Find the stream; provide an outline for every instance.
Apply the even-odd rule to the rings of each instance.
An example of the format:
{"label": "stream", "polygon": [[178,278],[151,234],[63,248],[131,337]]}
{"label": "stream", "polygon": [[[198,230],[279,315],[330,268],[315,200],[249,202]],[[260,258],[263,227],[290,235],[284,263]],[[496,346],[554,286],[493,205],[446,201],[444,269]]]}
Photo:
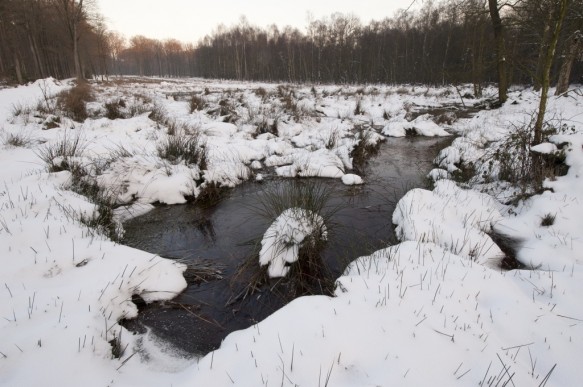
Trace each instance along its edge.
{"label": "stream", "polygon": [[[261,198],[262,191],[270,188],[285,189],[295,183],[290,179],[283,179],[267,175],[263,182],[248,182],[233,189],[217,204],[206,208],[193,204],[158,206],[148,213],[124,223],[125,233],[123,244],[193,265],[199,264],[219,269],[222,279],[210,278],[205,281],[190,281],[186,290],[171,301],[141,305],[137,319],[122,321],[123,325],[132,331],[143,332],[150,328],[155,335],[188,354],[203,355],[219,347],[221,342],[230,332],[248,327],[262,320],[290,301],[275,294],[267,285],[248,297],[236,299],[239,290],[231,279],[242,263],[253,254],[254,246],[249,241],[260,241],[270,222],[249,209]],[[432,161],[441,149],[449,145],[453,138],[406,137],[402,138],[389,138],[382,144],[378,153],[370,159],[364,169],[365,184],[360,186],[346,186],[338,179],[301,179],[307,183],[316,181],[332,192],[331,205],[338,207],[332,219],[335,225],[322,252],[322,258],[332,278],[338,278],[349,263],[359,257],[396,243],[392,221],[392,214],[398,200],[411,188],[423,187],[426,181],[425,176],[432,168]]]}

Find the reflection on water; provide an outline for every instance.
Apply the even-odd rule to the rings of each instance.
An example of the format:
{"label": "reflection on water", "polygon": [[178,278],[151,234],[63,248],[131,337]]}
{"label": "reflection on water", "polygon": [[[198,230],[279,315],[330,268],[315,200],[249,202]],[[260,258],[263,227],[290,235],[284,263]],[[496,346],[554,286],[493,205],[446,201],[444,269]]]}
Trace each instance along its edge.
{"label": "reflection on water", "polygon": [[[139,330],[146,326],[152,328],[156,334],[190,353],[206,353],[218,347],[222,339],[230,332],[247,327],[265,318],[283,305],[285,301],[264,289],[237,303],[230,302],[235,296],[230,279],[239,266],[254,250],[248,241],[259,240],[269,226],[266,220],[249,209],[260,199],[263,189],[276,186],[281,189],[291,186],[292,180],[273,178],[260,183],[250,182],[236,188],[218,204],[209,208],[202,208],[190,204],[158,207],[149,214],[127,221],[124,244],[166,257],[192,263],[216,263],[222,266],[224,279],[191,285],[173,301],[145,307],[136,320],[126,323],[127,327]],[[395,243],[391,218],[397,201],[410,188],[423,186],[427,172],[432,168],[431,163],[438,151],[450,143],[452,139],[415,137],[398,139],[390,138],[382,146],[379,152],[366,166],[365,185],[348,187],[336,179],[317,179],[334,193],[330,205],[339,207],[332,220],[335,224],[322,257],[335,278],[340,275],[348,263],[358,257]]]}

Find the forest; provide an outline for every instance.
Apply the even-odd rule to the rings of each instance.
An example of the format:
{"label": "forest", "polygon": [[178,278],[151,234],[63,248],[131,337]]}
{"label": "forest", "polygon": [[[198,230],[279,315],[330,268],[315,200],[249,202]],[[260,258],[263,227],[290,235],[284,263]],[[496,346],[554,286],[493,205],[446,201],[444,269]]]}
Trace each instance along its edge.
{"label": "forest", "polygon": [[[243,15],[237,25],[220,26],[196,43],[184,43],[172,38],[163,41],[143,36],[126,37],[109,30],[94,0],[0,0],[0,80],[21,83],[49,76],[57,78],[80,77],[108,77],[114,75],[132,75],[166,77],[194,77],[281,82],[300,82],[357,84],[378,83],[391,84],[416,83],[437,85],[465,83],[473,83],[475,95],[479,95],[484,84],[501,80],[503,84],[542,84],[545,61],[550,62],[549,78],[552,83],[578,81],[582,73],[581,57],[582,53],[583,4],[581,0],[465,0],[421,1],[422,7],[415,11],[400,10],[394,16],[364,24],[356,16],[334,13],[324,19],[308,20],[305,30],[287,26],[260,27],[251,25]],[[555,45],[551,44],[553,35],[557,36]]]}

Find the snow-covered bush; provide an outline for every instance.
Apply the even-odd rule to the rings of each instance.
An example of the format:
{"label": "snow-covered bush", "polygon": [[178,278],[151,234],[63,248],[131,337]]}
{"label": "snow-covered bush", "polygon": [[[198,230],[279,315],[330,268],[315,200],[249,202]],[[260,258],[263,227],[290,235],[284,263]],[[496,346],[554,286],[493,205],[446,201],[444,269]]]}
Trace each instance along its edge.
{"label": "snow-covered bush", "polygon": [[261,245],[261,250],[259,254],[259,261],[261,266],[268,266],[268,274],[270,278],[286,276],[290,270],[290,265],[300,259],[300,250],[305,249],[313,249],[327,239],[327,230],[322,217],[314,212],[300,208],[291,208],[284,211],[271,225],[265,233]]}
{"label": "snow-covered bush", "polygon": [[[255,205],[248,207],[251,211],[267,220],[270,224],[267,229],[256,241],[257,248],[243,263],[234,277],[233,284],[236,294],[242,294],[243,298],[259,289],[266,284],[270,284],[270,291],[278,294],[287,301],[299,296],[309,294],[332,294],[334,289],[334,280],[330,277],[328,268],[322,257],[322,252],[334,228],[331,217],[339,208],[329,204],[332,195],[325,185],[311,181],[296,181],[292,183],[266,187],[258,196]],[[235,289],[240,285],[243,289]]]}
{"label": "snow-covered bush", "polygon": [[[523,198],[542,191],[544,180],[548,178],[552,179],[565,173],[563,166],[564,154],[554,146],[553,150],[548,152],[535,151],[532,144],[533,138],[533,121],[525,124],[515,126],[480,160],[476,164],[476,182],[504,181],[510,183],[517,191],[517,198]],[[551,136],[558,133],[563,133],[569,129],[557,123],[547,123],[543,138],[544,142]]]}

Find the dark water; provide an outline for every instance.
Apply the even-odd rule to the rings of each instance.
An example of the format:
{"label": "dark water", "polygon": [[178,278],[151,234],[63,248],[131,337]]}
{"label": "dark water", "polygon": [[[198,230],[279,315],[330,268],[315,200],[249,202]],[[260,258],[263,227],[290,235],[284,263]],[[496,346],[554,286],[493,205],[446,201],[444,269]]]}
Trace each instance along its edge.
{"label": "dark water", "polygon": [[[232,331],[245,328],[265,318],[286,303],[266,286],[247,298],[233,302],[242,288],[231,278],[238,268],[253,252],[253,246],[246,242],[260,239],[269,226],[269,222],[248,208],[258,201],[263,191],[274,187],[285,189],[293,184],[292,180],[269,177],[262,183],[251,182],[235,188],[218,204],[209,208],[203,208],[190,204],[158,207],[149,213],[125,223],[125,244],[153,253],[191,263],[203,263],[221,267],[223,279],[189,285],[185,291],[171,302],[153,304],[142,308],[138,318],[124,323],[128,328],[140,331],[149,326],[157,335],[189,353],[204,354],[218,347],[223,338]],[[438,151],[451,143],[451,138],[414,138],[389,138],[381,147],[379,153],[370,160],[364,170],[365,185],[354,187],[345,186],[337,179],[305,179],[306,183],[316,181],[332,191],[331,205],[339,208],[331,220],[335,223],[322,257],[333,278],[337,278],[349,262],[360,256],[365,255],[396,242],[391,219],[396,203],[408,190],[425,185],[425,176],[432,167],[432,161]]]}

